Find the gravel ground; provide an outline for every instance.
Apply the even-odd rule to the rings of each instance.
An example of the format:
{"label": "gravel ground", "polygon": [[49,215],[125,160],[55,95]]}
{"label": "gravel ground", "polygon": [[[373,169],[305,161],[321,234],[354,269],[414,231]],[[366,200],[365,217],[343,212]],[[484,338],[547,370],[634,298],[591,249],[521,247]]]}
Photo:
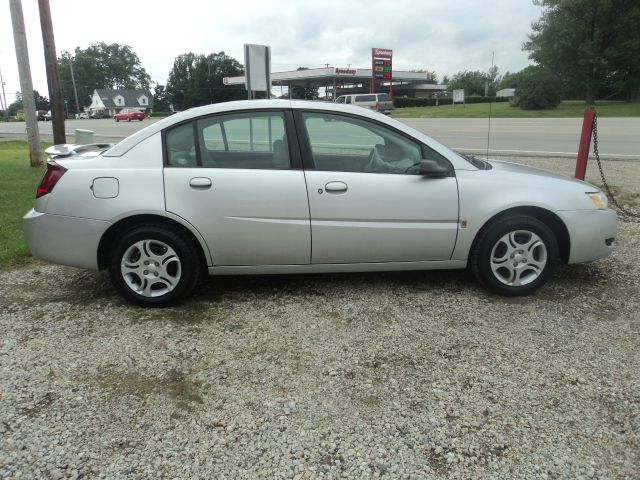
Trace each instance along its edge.
{"label": "gravel ground", "polygon": [[[599,262],[561,268],[549,285],[531,298],[507,299],[485,292],[463,271],[371,274],[218,278],[205,281],[186,305],[163,310],[142,309],[128,305],[114,291],[105,274],[35,263],[23,268],[0,272],[0,477],[15,478],[390,478],[640,478],[640,263],[640,223],[621,223],[615,255]],[[612,162],[612,180],[637,194],[639,162],[625,171],[623,162]],[[543,165],[548,160],[530,159],[527,163]]]}

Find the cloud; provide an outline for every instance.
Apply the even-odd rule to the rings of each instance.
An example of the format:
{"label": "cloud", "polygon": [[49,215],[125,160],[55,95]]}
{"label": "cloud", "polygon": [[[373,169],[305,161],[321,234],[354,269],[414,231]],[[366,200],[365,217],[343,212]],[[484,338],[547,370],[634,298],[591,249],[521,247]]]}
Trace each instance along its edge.
{"label": "cloud", "polygon": [[[110,0],[108,8],[94,8],[95,3],[77,0],[51,2],[58,53],[102,41],[129,44],[138,55],[154,81],[164,84],[176,56],[189,51],[204,53],[223,51],[243,62],[243,43],[271,44],[273,70],[290,70],[299,66],[316,67],[327,63],[338,66],[369,66],[372,46],[394,49],[394,69],[434,69],[440,77],[464,70],[488,70],[493,52],[501,72],[520,70],[528,64],[527,53],[520,50],[532,23],[540,17],[541,9],[529,0],[496,0],[489,2],[462,0],[454,3],[405,0],[349,0],[328,0],[321,2],[286,1],[201,2],[196,0],[182,0],[178,2],[142,0]],[[47,92],[37,0],[23,0],[34,87],[42,93]],[[19,90],[19,85],[9,10],[6,6],[6,13],[0,21],[0,63],[8,94]]]}

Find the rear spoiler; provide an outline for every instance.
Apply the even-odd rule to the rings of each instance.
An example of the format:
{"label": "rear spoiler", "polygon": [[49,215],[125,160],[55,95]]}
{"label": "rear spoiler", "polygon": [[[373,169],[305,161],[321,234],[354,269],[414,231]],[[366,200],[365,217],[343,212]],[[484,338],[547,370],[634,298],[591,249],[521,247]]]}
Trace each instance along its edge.
{"label": "rear spoiler", "polygon": [[82,154],[88,152],[99,152],[104,151],[110,148],[115,144],[111,143],[96,143],[94,144],[79,145],[73,144],[60,144],[52,146],[46,149],[45,153],[49,158],[68,157],[74,155]]}

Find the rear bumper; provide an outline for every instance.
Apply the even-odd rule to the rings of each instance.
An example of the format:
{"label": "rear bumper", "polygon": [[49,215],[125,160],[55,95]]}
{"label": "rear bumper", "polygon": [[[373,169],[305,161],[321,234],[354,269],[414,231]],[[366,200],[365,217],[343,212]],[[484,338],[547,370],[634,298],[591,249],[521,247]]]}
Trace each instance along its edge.
{"label": "rear bumper", "polygon": [[557,212],[568,228],[571,246],[568,264],[592,261],[609,256],[613,250],[613,246],[617,231],[617,215],[615,211],[608,209],[602,210],[591,210],[563,211]]}
{"label": "rear bumper", "polygon": [[23,226],[25,238],[32,255],[37,258],[54,263],[89,269],[98,270],[97,254],[99,242],[103,234],[111,224],[108,222],[90,219],[47,214],[38,212],[32,209],[23,218]]}

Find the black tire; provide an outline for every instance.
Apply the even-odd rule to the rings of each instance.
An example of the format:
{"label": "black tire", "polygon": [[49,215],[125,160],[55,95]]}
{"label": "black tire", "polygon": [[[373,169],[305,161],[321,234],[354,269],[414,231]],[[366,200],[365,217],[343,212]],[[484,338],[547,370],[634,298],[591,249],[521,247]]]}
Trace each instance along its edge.
{"label": "black tire", "polygon": [[117,118],[113,119],[116,121],[114,122],[119,122],[119,119]]}
{"label": "black tire", "polygon": [[519,296],[531,294],[543,286],[552,275],[559,262],[559,252],[557,240],[553,232],[545,223],[531,216],[520,214],[511,214],[494,220],[480,233],[474,244],[470,253],[469,267],[479,282],[486,287],[504,296]]}
{"label": "black tire", "polygon": [[135,304],[147,307],[164,307],[172,305],[189,295],[197,283],[200,273],[200,258],[197,246],[180,231],[167,226],[156,224],[143,224],[126,231],[116,242],[111,250],[109,261],[109,271],[113,285],[126,299]]}

